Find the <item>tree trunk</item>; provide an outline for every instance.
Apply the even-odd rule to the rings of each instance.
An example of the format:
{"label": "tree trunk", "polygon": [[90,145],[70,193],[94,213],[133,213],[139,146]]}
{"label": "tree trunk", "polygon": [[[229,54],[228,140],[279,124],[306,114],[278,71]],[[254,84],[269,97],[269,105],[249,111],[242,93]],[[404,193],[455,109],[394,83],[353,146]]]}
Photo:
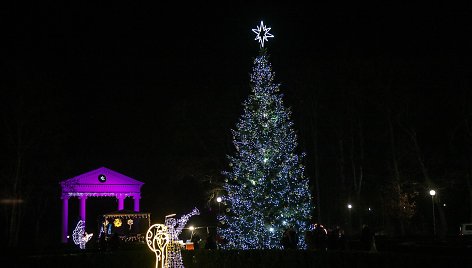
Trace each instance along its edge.
{"label": "tree trunk", "polygon": [[466,168],[468,171],[468,176],[466,176],[466,184],[468,188],[469,198],[469,222],[472,222],[472,129],[469,122],[468,118],[466,118],[464,124],[465,122],[465,128],[467,139],[466,137],[466,142],[468,146],[469,150],[468,149],[469,155],[469,163],[468,168]]}
{"label": "tree trunk", "polygon": [[[352,179],[354,190],[354,194],[355,202],[357,209],[360,213],[357,213],[356,222],[358,226],[362,226],[363,221],[361,196],[363,179],[363,171],[364,149],[362,125],[359,118],[355,127],[351,120],[351,129],[350,158],[352,174]],[[359,150],[359,159],[360,160],[356,161],[356,138],[358,138]],[[357,131],[353,129],[357,127]],[[356,137],[356,132],[358,133]]]}
{"label": "tree trunk", "polygon": [[[393,180],[392,185],[393,183],[394,190],[397,195],[398,200],[400,200],[401,189],[400,178],[400,172],[397,158],[396,153],[396,146],[394,129],[390,115],[388,115],[388,124],[390,141],[391,155],[391,160],[393,172]],[[405,224],[401,217],[398,217],[398,221],[399,225],[400,235],[403,236],[405,235]]]}
{"label": "tree trunk", "polygon": [[472,156],[470,159],[469,169],[469,173],[466,179],[467,181],[468,190],[469,196],[469,222],[472,222]]}
{"label": "tree trunk", "polygon": [[339,137],[338,141],[339,153],[338,163],[340,183],[340,193],[344,195],[346,195],[346,188],[347,190],[346,184],[345,169],[344,150],[344,142],[342,137]]}
{"label": "tree trunk", "polygon": [[352,227],[352,216],[351,209],[346,210],[346,201],[351,201],[351,197],[346,184],[347,183],[345,173],[345,166],[344,145],[344,141],[342,135],[339,135],[338,141],[339,153],[338,161],[339,177],[339,195],[341,203],[337,206],[341,209],[341,215],[345,216],[346,211],[348,213],[346,223],[346,235],[352,235],[353,228]]}
{"label": "tree trunk", "polygon": [[17,141],[16,156],[16,163],[14,179],[13,183],[12,196],[13,201],[11,205],[8,233],[8,238],[7,243],[8,247],[17,247],[18,243],[20,229],[21,215],[21,204],[18,202],[21,198],[20,190],[21,188],[21,183],[22,173],[21,175],[23,157],[22,150],[22,126],[18,122],[16,137]]}
{"label": "tree trunk", "polygon": [[362,122],[359,118],[358,122],[358,126],[359,144],[359,155],[360,159],[359,164],[359,175],[357,194],[359,198],[362,190],[363,182],[364,168],[363,170],[364,164],[364,153],[365,155],[364,148],[364,143],[363,126]]}
{"label": "tree trunk", "polygon": [[313,116],[313,120],[310,120],[313,133],[313,146],[314,152],[313,150],[314,164],[314,177],[316,192],[316,207],[318,219],[318,222],[322,223],[323,221],[321,211],[320,185],[319,180],[320,182],[319,175],[320,175],[319,168],[320,168],[319,161],[319,157],[318,134],[318,101],[316,96],[312,99],[311,106]]}

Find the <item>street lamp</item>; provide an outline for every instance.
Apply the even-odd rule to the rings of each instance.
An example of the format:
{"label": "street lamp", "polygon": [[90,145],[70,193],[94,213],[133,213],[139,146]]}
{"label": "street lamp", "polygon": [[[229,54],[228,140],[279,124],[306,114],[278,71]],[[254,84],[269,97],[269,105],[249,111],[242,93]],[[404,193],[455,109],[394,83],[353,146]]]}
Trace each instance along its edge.
{"label": "street lamp", "polygon": [[218,204],[218,214],[220,214],[220,205],[222,201],[222,198],[221,197],[217,197],[216,200]]}
{"label": "street lamp", "polygon": [[191,232],[191,236],[190,240],[192,240],[194,233],[195,227],[193,226],[189,226],[189,228],[188,228]]}
{"label": "street lamp", "polygon": [[432,189],[432,190],[429,191],[430,196],[431,194],[432,202],[432,208],[433,224],[433,237],[437,236],[436,235],[435,218],[434,200],[434,198],[435,194],[436,196],[436,191]]}
{"label": "street lamp", "polygon": [[353,207],[352,204],[348,203],[347,205],[348,211],[348,215],[349,233],[351,233],[352,229],[351,211]]}

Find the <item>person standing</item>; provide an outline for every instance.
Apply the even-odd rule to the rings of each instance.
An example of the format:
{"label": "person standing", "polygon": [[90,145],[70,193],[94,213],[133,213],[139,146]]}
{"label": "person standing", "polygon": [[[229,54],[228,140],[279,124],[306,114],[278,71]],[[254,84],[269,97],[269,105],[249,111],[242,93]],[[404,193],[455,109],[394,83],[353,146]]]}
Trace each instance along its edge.
{"label": "person standing", "polygon": [[194,234],[191,240],[192,244],[193,243],[195,251],[196,250],[200,249],[200,241],[201,239],[199,235],[198,234]]}
{"label": "person standing", "polygon": [[297,249],[298,243],[298,237],[295,229],[291,226],[284,231],[281,241],[282,247],[285,249]]}
{"label": "person standing", "polygon": [[297,249],[298,245],[298,235],[294,227],[292,226],[288,229],[289,245],[291,249]]}
{"label": "person standing", "polygon": [[314,231],[312,230],[307,230],[305,234],[305,240],[307,247],[308,250],[315,250],[315,242]]}
{"label": "person standing", "polygon": [[212,234],[208,234],[207,239],[206,237],[205,249],[207,249],[212,250],[217,248],[216,241],[213,235]]}
{"label": "person standing", "polygon": [[361,242],[362,250],[370,251],[372,247],[373,240],[373,236],[372,232],[367,224],[364,224],[362,228],[361,235]]}

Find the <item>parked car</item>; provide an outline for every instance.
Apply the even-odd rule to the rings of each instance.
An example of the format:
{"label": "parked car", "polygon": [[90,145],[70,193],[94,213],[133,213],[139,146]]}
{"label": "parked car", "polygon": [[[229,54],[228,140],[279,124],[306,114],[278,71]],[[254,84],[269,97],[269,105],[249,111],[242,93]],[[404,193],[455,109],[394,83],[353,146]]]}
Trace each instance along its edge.
{"label": "parked car", "polygon": [[462,225],[461,223],[460,230],[460,235],[472,235],[472,223],[463,223]]}

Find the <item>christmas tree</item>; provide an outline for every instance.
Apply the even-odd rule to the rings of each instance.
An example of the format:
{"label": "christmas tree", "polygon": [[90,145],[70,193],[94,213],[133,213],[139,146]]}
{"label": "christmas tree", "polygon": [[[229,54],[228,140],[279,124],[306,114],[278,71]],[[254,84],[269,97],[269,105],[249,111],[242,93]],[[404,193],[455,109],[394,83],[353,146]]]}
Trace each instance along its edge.
{"label": "christmas tree", "polygon": [[226,194],[223,201],[226,206],[225,214],[219,216],[220,224],[219,233],[226,241],[224,247],[230,249],[263,249],[282,248],[281,241],[284,230],[290,227],[294,227],[298,234],[298,248],[305,248],[304,234],[309,228],[313,206],[307,178],[304,175],[304,167],[302,163],[303,154],[296,154],[297,137],[290,119],[291,111],[283,106],[283,95],[279,93],[279,84],[274,83],[274,77],[266,50],[262,46],[260,54],[254,61],[254,66],[250,77],[252,92],[243,104],[244,110],[233,133],[233,141],[236,151],[234,156],[229,156],[229,170],[222,172],[226,177],[224,187]]}

